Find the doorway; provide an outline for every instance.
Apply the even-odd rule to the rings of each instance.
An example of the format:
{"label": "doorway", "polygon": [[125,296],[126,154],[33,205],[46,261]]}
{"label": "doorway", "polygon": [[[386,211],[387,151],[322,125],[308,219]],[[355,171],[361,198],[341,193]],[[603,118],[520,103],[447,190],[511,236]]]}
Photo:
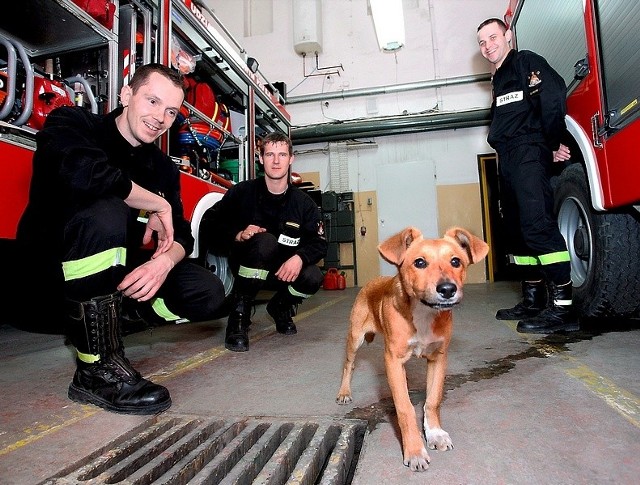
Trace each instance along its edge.
{"label": "doorway", "polygon": [[[435,166],[432,160],[396,163],[379,166],[376,171],[377,180],[378,218],[378,232],[379,240],[383,241],[408,226],[415,226],[422,232],[425,237],[432,238],[438,237],[437,203],[435,183]],[[380,259],[380,275],[391,276],[398,270],[387,262]]]}
{"label": "doorway", "polygon": [[510,281],[518,279],[513,268],[509,263],[506,245],[506,229],[502,215],[501,206],[500,188],[497,157],[495,153],[483,154],[477,156],[482,204],[483,228],[486,240],[490,247],[487,259],[488,278],[489,282],[500,281]]}

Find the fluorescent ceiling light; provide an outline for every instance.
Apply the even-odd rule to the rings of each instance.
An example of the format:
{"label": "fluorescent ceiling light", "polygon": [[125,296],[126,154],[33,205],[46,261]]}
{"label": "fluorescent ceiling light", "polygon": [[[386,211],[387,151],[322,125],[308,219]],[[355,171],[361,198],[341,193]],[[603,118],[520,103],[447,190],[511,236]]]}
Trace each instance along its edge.
{"label": "fluorescent ceiling light", "polygon": [[379,46],[382,51],[391,52],[400,49],[405,44],[405,34],[402,4],[402,0],[369,0],[372,15]]}

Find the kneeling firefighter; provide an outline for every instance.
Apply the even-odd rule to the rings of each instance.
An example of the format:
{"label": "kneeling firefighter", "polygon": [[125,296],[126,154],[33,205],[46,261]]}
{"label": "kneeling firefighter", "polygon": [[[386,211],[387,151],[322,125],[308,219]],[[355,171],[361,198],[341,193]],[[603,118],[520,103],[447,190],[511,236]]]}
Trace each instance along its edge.
{"label": "kneeling firefighter", "polygon": [[74,401],[93,404],[114,412],[130,414],[153,414],[169,408],[172,399],[167,389],[142,377],[125,356],[122,328],[124,307],[147,318],[160,318],[165,321],[211,320],[224,299],[224,289],[221,281],[207,270],[185,259],[192,250],[194,242],[188,221],[184,218],[179,188],[179,173],[175,165],[153,142],[172,125],[183,100],[182,78],[176,71],[158,64],[150,64],[138,68],[129,85],[122,88],[120,99],[123,106],[105,115],[96,115],[78,107],[61,107],[50,113],[42,130],[37,133],[29,202],[18,228],[18,241],[26,256],[38,254],[38,267],[23,272],[27,279],[19,286],[32,289],[37,282],[47,281],[46,298],[64,313],[66,334],[76,350],[76,370],[67,395]]}
{"label": "kneeling firefighter", "polygon": [[211,208],[205,213],[201,227],[204,243],[215,253],[228,256],[231,269],[234,275],[233,304],[227,325],[225,343],[227,349],[240,352],[249,350],[248,334],[253,303],[259,290],[264,288],[277,290],[265,308],[274,321],[278,332],[287,335],[297,334],[297,329],[293,321],[297,305],[317,292],[322,285],[323,275],[317,263],[326,256],[327,244],[319,207],[308,194],[290,183],[289,170],[294,158],[291,140],[285,134],[274,132],[263,137],[258,157],[264,169],[264,176],[236,184]]}

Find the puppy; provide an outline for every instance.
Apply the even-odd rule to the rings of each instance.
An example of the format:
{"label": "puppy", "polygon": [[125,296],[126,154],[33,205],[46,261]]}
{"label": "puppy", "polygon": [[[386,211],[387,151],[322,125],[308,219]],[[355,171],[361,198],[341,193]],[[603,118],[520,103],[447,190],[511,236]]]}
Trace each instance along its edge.
{"label": "puppy", "polygon": [[413,227],[409,227],[378,245],[378,251],[384,259],[397,267],[398,271],[394,277],[379,277],[366,284],[358,293],[351,312],[342,381],[336,401],[340,404],[352,403],[351,382],[356,352],[365,340],[370,343],[377,332],[383,335],[385,368],[395,407],[401,432],[404,464],[414,471],[427,470],[430,459],[417,424],[416,414],[409,397],[406,374],[404,365],[412,355],[427,358],[426,396],[423,423],[427,446],[431,449],[448,450],[453,448],[449,434],[441,428],[439,412],[442,399],[447,363],[447,352],[452,333],[452,308],[462,300],[467,266],[482,260],[487,254],[490,246],[461,227],[449,228],[442,239],[424,239],[420,231]]}

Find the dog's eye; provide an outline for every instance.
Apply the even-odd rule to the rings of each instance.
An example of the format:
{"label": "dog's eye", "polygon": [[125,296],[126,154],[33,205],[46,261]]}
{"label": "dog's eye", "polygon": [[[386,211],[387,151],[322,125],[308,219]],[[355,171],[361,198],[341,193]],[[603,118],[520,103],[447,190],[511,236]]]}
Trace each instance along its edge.
{"label": "dog's eye", "polygon": [[461,266],[461,262],[459,258],[455,257],[451,259],[451,263],[452,267],[457,268],[458,268]]}
{"label": "dog's eye", "polygon": [[416,268],[423,269],[427,267],[427,263],[425,259],[423,258],[419,258],[415,260],[413,264]]}

